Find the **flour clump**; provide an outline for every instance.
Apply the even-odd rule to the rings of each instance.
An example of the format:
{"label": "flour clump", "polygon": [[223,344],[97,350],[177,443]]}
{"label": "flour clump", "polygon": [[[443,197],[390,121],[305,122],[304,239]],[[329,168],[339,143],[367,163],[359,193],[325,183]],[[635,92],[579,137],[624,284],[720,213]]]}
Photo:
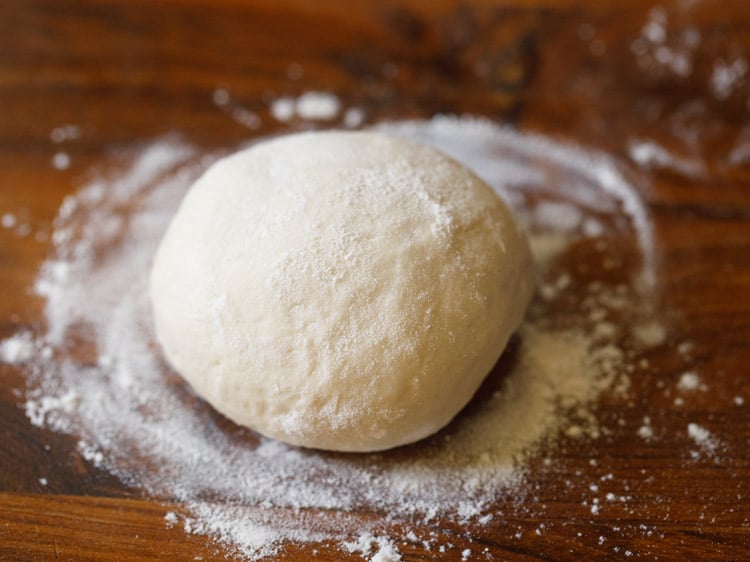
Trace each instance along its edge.
{"label": "flour clump", "polygon": [[150,293],[157,338],[169,362],[207,402],[230,419],[270,437],[300,446],[341,451],[378,451],[417,441],[444,427],[472,397],[520,323],[533,291],[533,265],[527,243],[509,211],[493,190],[467,168],[432,148],[378,132],[332,132],[301,133],[266,141],[216,162],[190,189],[159,246],[151,271]]}

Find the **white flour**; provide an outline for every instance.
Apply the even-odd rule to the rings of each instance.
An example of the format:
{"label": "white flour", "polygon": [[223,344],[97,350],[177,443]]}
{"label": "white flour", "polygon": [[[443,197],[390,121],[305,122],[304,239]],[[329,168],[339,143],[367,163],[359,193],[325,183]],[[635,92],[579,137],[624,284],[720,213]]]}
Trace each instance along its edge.
{"label": "white flour", "polygon": [[675,26],[669,26],[669,16],[666,10],[660,6],[656,6],[648,12],[648,17],[641,30],[641,34],[632,41],[630,47],[640,67],[651,73],[669,73],[683,78],[692,75],[695,54],[700,46],[702,38],[700,32],[697,28],[690,26],[679,28]]}
{"label": "white flour", "polygon": [[634,139],[629,144],[628,148],[630,156],[635,162],[644,167],[658,169],[660,168],[672,170],[688,177],[699,177],[705,173],[705,167],[699,159],[693,159],[679,156],[672,153],[668,149],[653,141],[640,139]]}
{"label": "white flour", "polygon": [[[378,560],[399,560],[397,543],[383,535],[399,524],[406,534],[410,520],[422,523],[444,518],[473,525],[488,524],[496,515],[495,500],[511,497],[520,502],[530,491],[523,466],[543,449],[554,460],[554,441],[563,434],[569,439],[598,437],[602,431],[593,406],[601,392],[624,396],[640,342],[614,320],[637,310],[649,315],[655,268],[650,220],[627,175],[604,156],[505,129],[482,120],[439,117],[430,121],[383,124],[388,131],[433,143],[474,169],[507,199],[528,229],[539,265],[540,293],[508,354],[516,356],[490,377],[481,395],[448,428],[427,441],[391,452],[367,455],[332,454],[299,449],[260,437],[223,419],[195,397],[176,374],[168,372],[154,344],[145,290],[147,274],[155,247],[190,182],[218,156],[200,157],[193,148],[170,139],[158,141],[136,155],[127,171],[113,179],[96,179],[65,200],[53,227],[54,252],[39,274],[35,290],[46,299],[46,328],[38,333],[15,336],[1,345],[4,361],[26,362],[27,380],[25,410],[33,424],[76,436],[82,456],[153,498],[183,503],[184,513],[168,512],[164,523],[214,537],[238,557],[253,558],[272,555],[287,542],[338,541],[342,548]],[[577,244],[593,244],[602,261],[575,262]],[[624,265],[609,250],[611,244],[631,248],[638,261]],[[361,509],[387,514],[380,523],[368,522],[355,514]],[[425,548],[446,551],[439,535],[424,542]],[[660,329],[648,318],[629,318],[635,323],[649,321],[652,332]],[[627,350],[614,343],[633,340]]]}
{"label": "white flour", "polygon": [[717,59],[714,64],[710,80],[710,87],[717,100],[725,100],[729,98],[737,87],[741,84],[747,73],[748,69],[748,64],[744,58],[736,58],[731,63],[722,59]]}
{"label": "white flour", "polygon": [[327,92],[309,91],[304,93],[297,98],[287,97],[278,98],[273,101],[270,108],[271,115],[278,121],[287,122],[295,118],[312,121],[326,121],[334,119],[340,113],[341,105],[337,96]]}
{"label": "white flour", "polygon": [[687,432],[689,436],[700,449],[700,452],[696,451],[691,451],[691,455],[696,458],[702,454],[716,458],[715,456],[720,446],[720,442],[705,428],[695,423],[689,423],[687,426]]}
{"label": "white flour", "polygon": [[21,332],[4,341],[0,342],[0,360],[6,363],[13,364],[22,363],[28,361],[34,356],[35,348],[35,344],[32,335],[27,332]]}

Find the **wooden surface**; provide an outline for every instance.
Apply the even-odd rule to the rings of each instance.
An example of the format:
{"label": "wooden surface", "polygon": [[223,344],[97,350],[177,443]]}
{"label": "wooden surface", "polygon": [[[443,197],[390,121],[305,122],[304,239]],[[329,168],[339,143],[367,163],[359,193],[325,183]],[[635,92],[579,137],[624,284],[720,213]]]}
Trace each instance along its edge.
{"label": "wooden surface", "polygon": [[[685,76],[636,58],[633,43],[649,18],[650,2],[598,2],[581,0],[389,2],[215,1],[36,0],[0,2],[0,214],[10,211],[35,228],[48,228],[64,196],[113,150],[176,131],[200,147],[231,147],[251,135],[286,130],[268,114],[268,99],[319,88],[337,92],[345,106],[365,107],[368,123],[395,117],[426,117],[438,112],[469,112],[606,151],[626,162],[633,139],[656,141],[699,171],[690,175],[657,166],[645,169],[651,186],[643,193],[654,219],[669,343],[651,354],[652,374],[634,381],[634,399],[617,413],[627,424],[606,439],[562,447],[554,469],[540,472],[529,510],[544,519],[512,516],[473,530],[470,544],[465,529],[445,523],[457,546],[444,557],[459,560],[461,549],[481,545],[498,560],[630,559],[691,560],[748,560],[750,555],[750,160],[736,155],[750,136],[750,79],[742,77],[724,100],[710,85],[717,60],[750,59],[750,4],[744,1],[677,1],[665,4],[670,38],[694,27],[701,41],[690,57],[692,68]],[[23,388],[20,370],[0,364],[0,560],[69,560],[224,559],[219,546],[164,525],[164,513],[181,508],[158,503],[86,463],[76,451],[75,439],[31,426],[13,389]],[[28,291],[48,247],[47,242],[1,230],[0,245],[0,338],[41,321],[40,304]],[[632,500],[593,516],[584,501],[590,481],[608,472],[629,487]],[[673,384],[687,367],[698,370],[709,388],[677,409],[658,382]],[[227,88],[236,102],[262,116],[262,129],[250,132],[211,102],[215,87]],[[722,439],[724,447],[717,458],[690,459],[686,424],[697,422]],[[58,147],[50,142],[50,130],[67,122],[82,126],[83,136],[65,147],[73,159],[69,170],[56,170],[49,164]],[[696,345],[689,365],[675,361],[674,346],[687,339]],[[636,434],[644,415],[650,416],[659,438],[647,443]],[[430,557],[418,544],[398,545],[407,561]],[[281,554],[288,560],[309,560],[313,547],[290,547]],[[319,559],[344,558],[332,545],[316,545]],[[301,64],[305,74],[298,80],[286,75],[290,64]]]}

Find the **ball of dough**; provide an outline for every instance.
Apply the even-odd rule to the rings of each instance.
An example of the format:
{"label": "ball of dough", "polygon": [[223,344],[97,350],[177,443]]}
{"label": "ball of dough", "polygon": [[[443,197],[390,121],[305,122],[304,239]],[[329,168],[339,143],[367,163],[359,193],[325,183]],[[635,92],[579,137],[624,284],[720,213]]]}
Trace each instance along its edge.
{"label": "ball of dough", "polygon": [[296,134],[267,141],[216,162],[190,189],[162,240],[151,271],[150,290],[157,338],[170,364],[221,414],[264,435],[299,446],[342,451],[377,451],[424,439],[447,424],[473,396],[520,322],[533,290],[532,262],[526,241],[503,202],[482,180],[460,164],[432,148],[376,132],[333,132]]}

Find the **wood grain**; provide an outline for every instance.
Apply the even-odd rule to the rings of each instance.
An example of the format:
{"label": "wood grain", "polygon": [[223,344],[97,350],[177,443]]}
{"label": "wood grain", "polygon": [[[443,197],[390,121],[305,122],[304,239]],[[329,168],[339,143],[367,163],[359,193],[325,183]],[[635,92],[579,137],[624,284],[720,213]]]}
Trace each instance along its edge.
{"label": "wood grain", "polygon": [[[201,147],[232,147],[250,136],[287,130],[268,114],[272,97],[315,89],[336,91],[345,106],[364,107],[369,123],[391,118],[426,117],[439,112],[467,112],[603,150],[636,168],[631,149],[634,138],[655,141],[693,167],[691,175],[660,165],[641,166],[649,187],[643,191],[655,225],[668,345],[650,352],[651,371],[633,382],[635,397],[630,404],[603,403],[601,417],[626,419],[623,427],[596,442],[562,442],[552,467],[530,466],[535,492],[523,500],[534,517],[523,517],[504,500],[509,515],[484,527],[466,529],[443,520],[435,524],[454,536],[455,548],[442,555],[411,543],[399,545],[405,560],[460,559],[461,549],[486,550],[497,560],[555,560],[635,558],[669,560],[750,560],[750,377],[750,158],[738,152],[750,139],[748,78],[741,78],[726,98],[718,98],[711,81],[718,61],[750,60],[750,4],[743,1],[665,3],[671,46],[690,29],[700,34],[700,45],[690,53],[691,71],[684,76],[637,58],[633,41],[642,36],[652,5],[648,2],[587,2],[583,0],[387,2],[225,1],[24,0],[0,4],[0,213],[12,212],[36,231],[47,232],[63,197],[76,189],[90,169],[113,152],[175,131]],[[0,364],[0,560],[71,560],[224,559],[221,547],[165,524],[164,513],[181,508],[131,489],[85,462],[76,451],[75,438],[32,427],[18,403],[23,374],[11,366]],[[0,240],[0,338],[42,321],[42,303],[28,292],[37,270],[48,251],[48,241],[2,229]],[[686,424],[697,422],[724,440],[719,457],[690,459]],[[55,170],[49,163],[59,147],[50,141],[50,130],[67,122],[82,126],[82,137],[64,146],[73,161],[69,170]],[[217,87],[229,89],[235,103],[258,113],[262,128],[251,132],[211,102]],[[699,371],[709,387],[678,409],[663,385],[672,386],[687,368]],[[632,498],[591,513],[589,485],[612,473],[612,491]],[[279,557],[294,560],[345,558],[334,545],[289,546]],[[650,416],[658,438],[647,442],[636,435],[645,415]],[[680,361],[673,350],[683,340],[695,343],[690,362]],[[296,63],[305,70],[301,79],[289,78],[287,70]],[[364,522],[383,514],[359,513]]]}

